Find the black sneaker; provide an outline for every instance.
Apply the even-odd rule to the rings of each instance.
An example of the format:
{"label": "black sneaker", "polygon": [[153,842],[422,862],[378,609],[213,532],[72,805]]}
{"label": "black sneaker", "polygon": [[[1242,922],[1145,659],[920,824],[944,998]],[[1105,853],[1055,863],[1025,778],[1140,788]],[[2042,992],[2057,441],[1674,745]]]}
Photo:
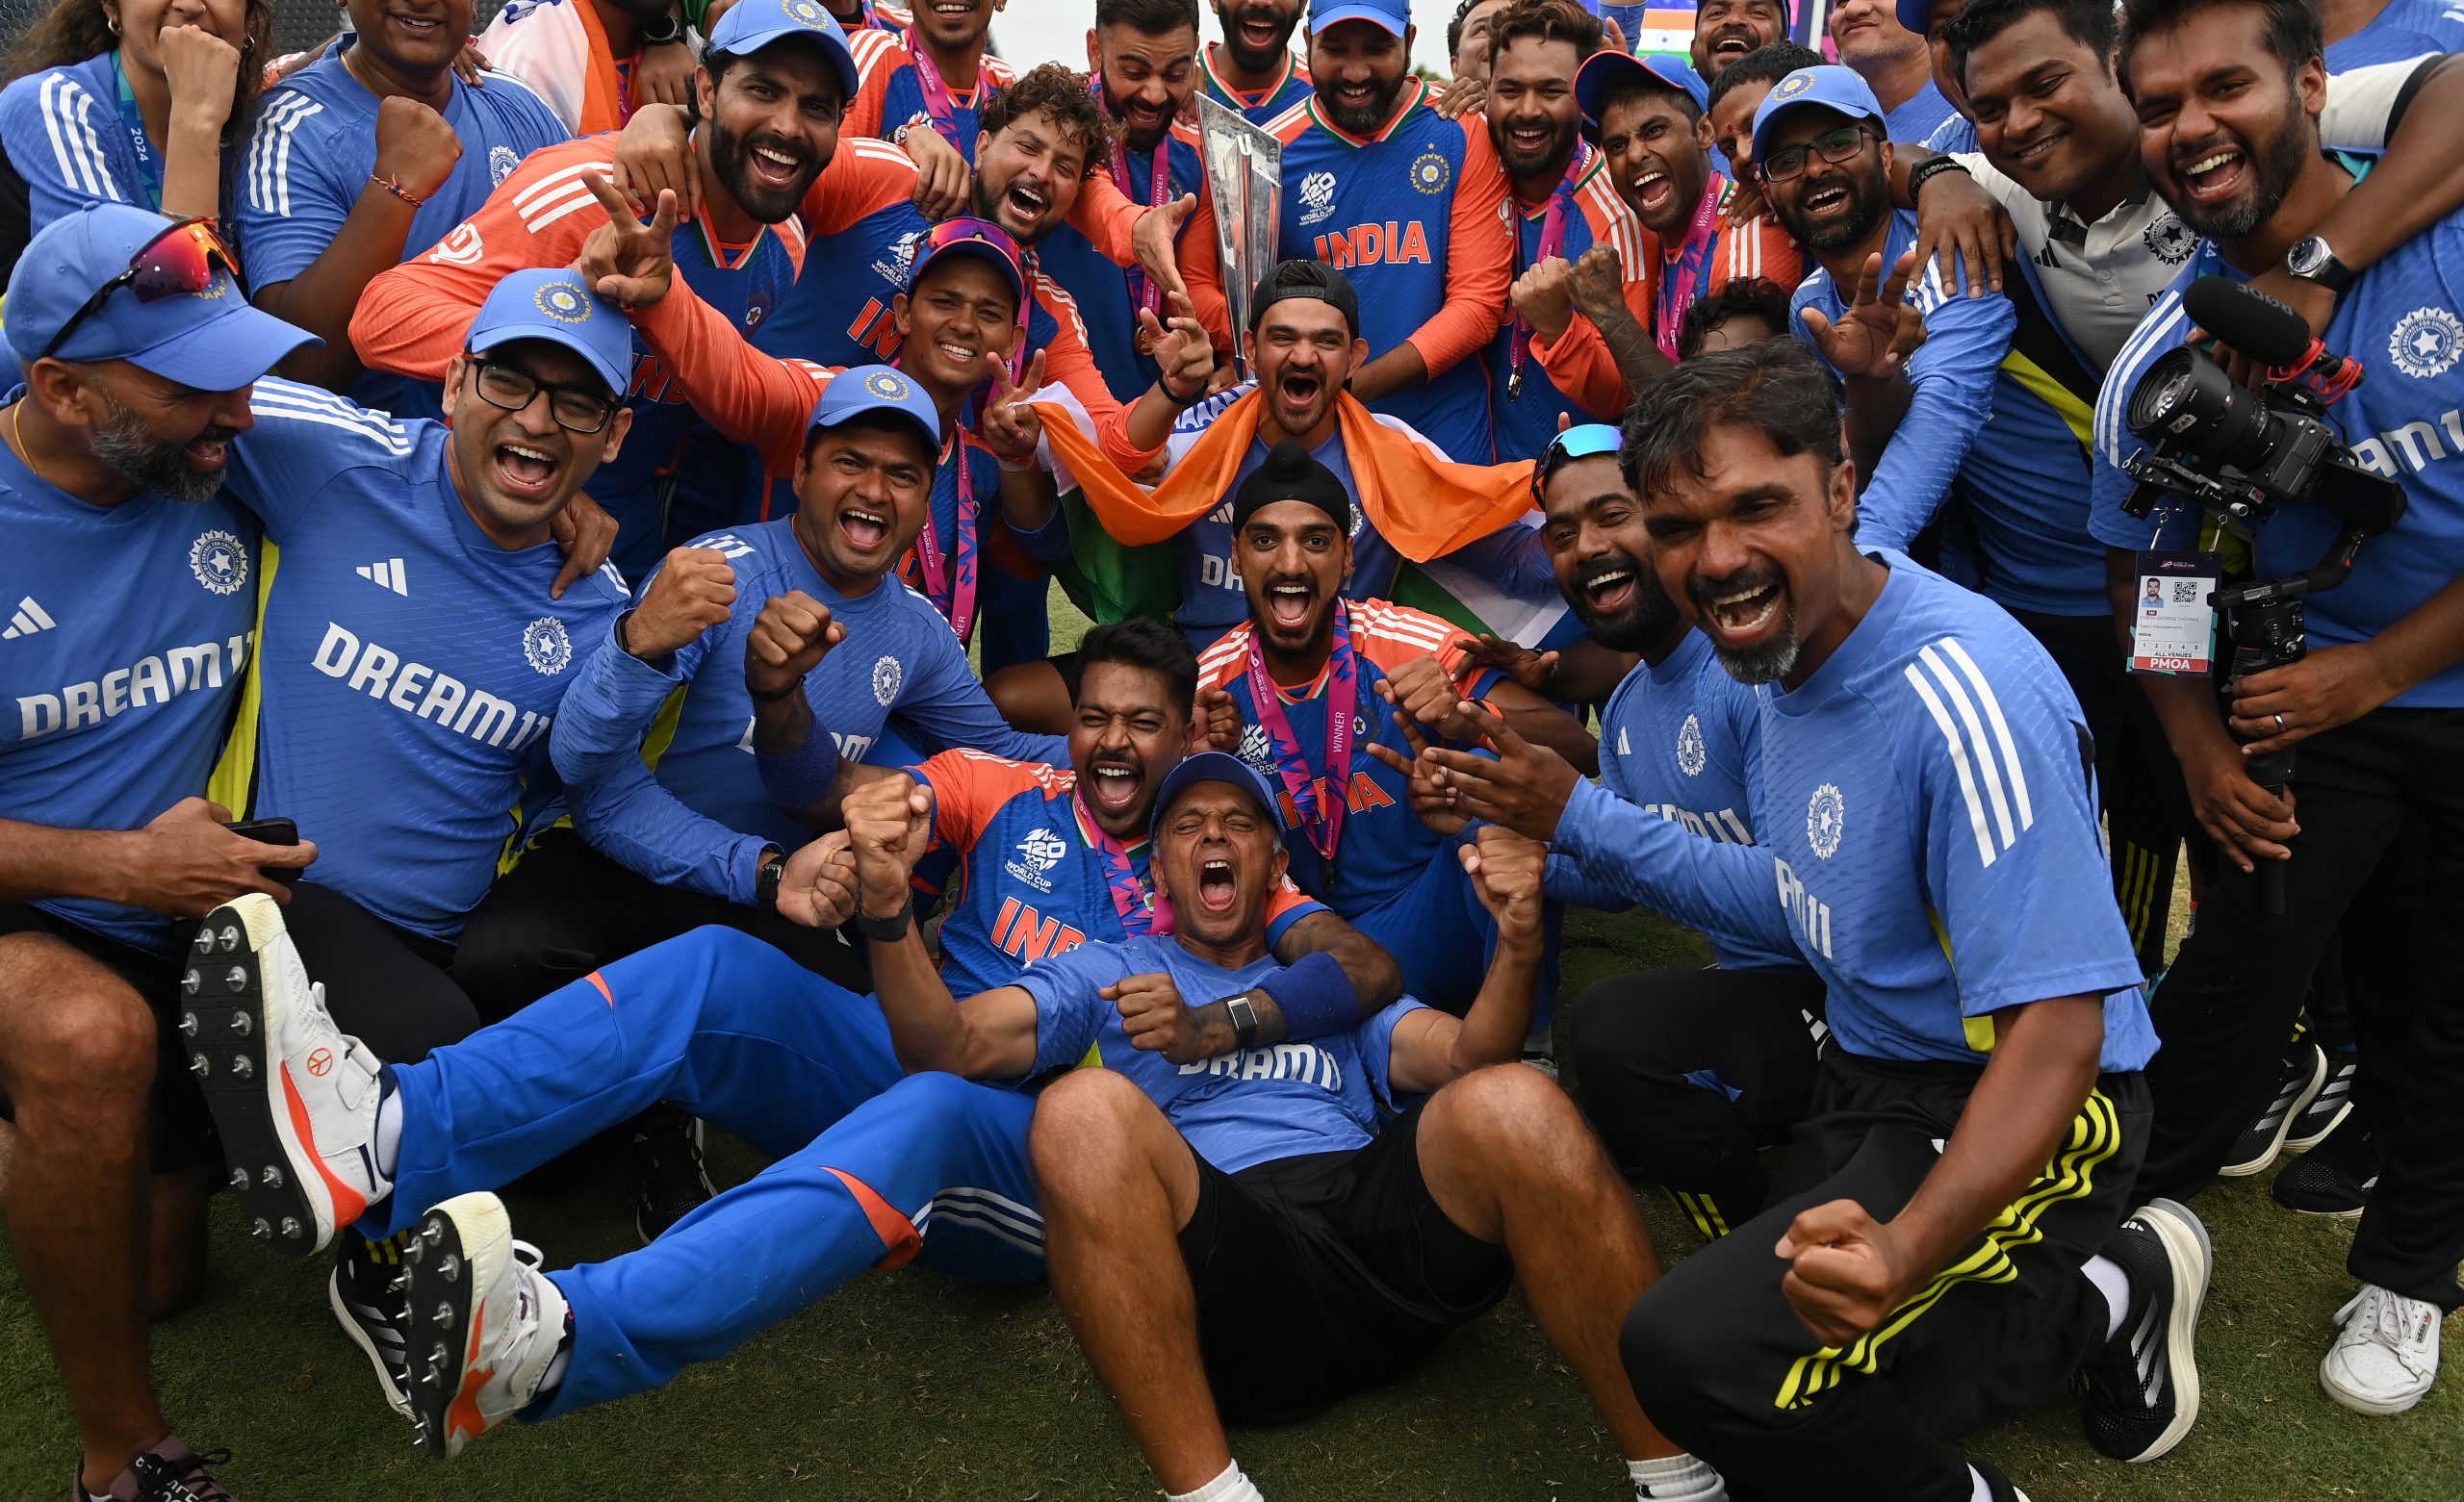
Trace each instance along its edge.
{"label": "black sneaker", "polygon": [[2278,1205],[2297,1212],[2345,1219],[2357,1218],[2362,1212],[2382,1170],[2386,1147],[2367,1116],[2351,1113],[2316,1149],[2286,1167],[2275,1177],[2271,1193]]}
{"label": "black sneaker", "polygon": [[353,1231],[346,1231],[328,1287],[329,1304],[344,1333],[369,1357],[388,1406],[405,1418],[412,1416],[405,1391],[407,1362],[404,1332],[408,1313],[404,1298],[407,1280],[398,1256],[399,1237],[372,1243]]}
{"label": "black sneaker", "polygon": [[[233,1494],[211,1475],[208,1467],[229,1462],[229,1450],[196,1453],[176,1436],[168,1436],[137,1456],[103,1495],[115,1502],[237,1502]],[[81,1479],[71,1485],[74,1502],[84,1502],[87,1495]]]}
{"label": "black sneaker", "polygon": [[2027,1494],[2021,1490],[2000,1470],[1987,1462],[1972,1459],[1968,1464],[1973,1471],[1985,1482],[1990,1502],[2031,1502]]}
{"label": "black sneaker", "polygon": [[2322,1091],[2328,1070],[2325,1053],[2305,1037],[2292,1045],[2286,1056],[2275,1093],[2268,1105],[2237,1139],[2226,1161],[2217,1172],[2225,1177],[2245,1177],[2262,1172],[2276,1159],[2296,1120]]}
{"label": "black sneaker", "polygon": [[2303,1154],[2319,1146],[2346,1118],[2352,1107],[2352,1090],[2357,1065],[2357,1053],[2348,1047],[2330,1054],[2328,1071],[2323,1086],[2309,1104],[2294,1117],[2283,1147],[2288,1154]]}
{"label": "black sneaker", "polygon": [[637,1204],[635,1228],[645,1245],[713,1197],[715,1192],[704,1166],[702,1122],[674,1106],[661,1104],[634,1118],[632,1134]]}
{"label": "black sneaker", "polygon": [[2204,1227],[2188,1208],[2162,1198],[2151,1201],[2124,1222],[2104,1252],[2122,1267],[2130,1286],[2130,1305],[2119,1330],[2083,1369],[2088,1390],[2084,1418],[2087,1438],[2102,1455],[2124,1462],[2153,1461],[2172,1449],[2193,1427],[2199,1409],[2199,1386],[2194,1354],[2196,1328],[2212,1266],[2212,1248]]}

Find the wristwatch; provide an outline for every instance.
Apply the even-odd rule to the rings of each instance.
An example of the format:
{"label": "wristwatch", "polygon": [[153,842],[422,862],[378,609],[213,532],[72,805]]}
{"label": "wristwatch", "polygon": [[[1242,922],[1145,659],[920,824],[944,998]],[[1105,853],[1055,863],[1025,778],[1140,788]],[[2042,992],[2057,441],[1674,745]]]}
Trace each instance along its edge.
{"label": "wristwatch", "polygon": [[856,930],[868,941],[893,943],[905,938],[912,925],[913,912],[911,899],[896,914],[886,918],[874,916],[864,912],[860,901],[853,922]]}
{"label": "wristwatch", "polygon": [[685,40],[685,29],[680,16],[672,9],[640,25],[639,39],[643,46],[678,43]]}
{"label": "wristwatch", "polygon": [[1260,1027],[1254,1005],[1245,993],[1237,993],[1224,998],[1227,1015],[1235,1031],[1237,1046],[1244,1051],[1255,1046]]}
{"label": "wristwatch", "polygon": [[778,901],[783,874],[784,854],[777,845],[768,845],[762,851],[757,872],[757,905],[762,910],[775,913],[778,909]]}
{"label": "wristwatch", "polygon": [[2285,259],[2286,269],[2294,276],[2316,283],[2333,293],[2340,294],[2349,287],[2356,273],[2338,259],[2329,243],[2322,236],[2312,235],[2297,241],[2288,249]]}

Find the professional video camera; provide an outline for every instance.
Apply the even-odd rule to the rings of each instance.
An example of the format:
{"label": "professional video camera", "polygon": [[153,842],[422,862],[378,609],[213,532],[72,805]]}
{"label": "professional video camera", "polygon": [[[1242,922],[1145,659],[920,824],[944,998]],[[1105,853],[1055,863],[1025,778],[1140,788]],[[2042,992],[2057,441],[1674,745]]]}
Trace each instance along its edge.
{"label": "professional video camera", "polygon": [[[2304,597],[2344,582],[2364,541],[2394,529],[2405,511],[2405,497],[2399,484],[2363,467],[2321,414],[2361,379],[2359,364],[2325,349],[2297,313],[2265,294],[2218,276],[2195,280],[2182,297],[2187,315],[2225,345],[2269,367],[2264,394],[2244,389],[2208,354],[2184,344],[2152,364],[2129,395],[2124,423],[2152,446],[2124,461],[2137,485],[2123,508],[2138,519],[2179,499],[2215,514],[2227,529],[2248,539],[2288,500],[2318,504],[2343,522],[2338,539],[2319,564],[2287,577],[2250,581],[2215,592],[2208,603],[2222,613],[2233,650],[2227,693],[2245,677],[2299,660],[2307,653]],[[2293,777],[2294,751],[2286,748],[2247,759],[2249,777],[2279,796]],[[2282,912],[2282,867],[2262,861],[2259,872],[2264,911]]]}

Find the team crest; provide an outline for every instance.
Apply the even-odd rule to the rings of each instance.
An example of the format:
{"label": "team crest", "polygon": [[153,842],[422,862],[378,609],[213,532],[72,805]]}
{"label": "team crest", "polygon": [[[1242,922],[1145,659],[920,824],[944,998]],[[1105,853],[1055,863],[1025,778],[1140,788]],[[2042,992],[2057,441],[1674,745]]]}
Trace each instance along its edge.
{"label": "team crest", "polygon": [[872,688],[878,703],[886,709],[897,700],[903,680],[903,670],[895,656],[884,655],[877,660],[872,669],[871,679]]}
{"label": "team crest", "polygon": [[1333,172],[1320,171],[1307,174],[1300,183],[1299,195],[1303,211],[1298,222],[1303,225],[1317,224],[1333,216],[1336,209],[1335,196],[1337,182]]}
{"label": "team crest", "polygon": [[210,276],[207,286],[193,295],[203,300],[217,300],[225,296],[231,286],[231,279],[228,275],[218,272]]}
{"label": "team crest", "polygon": [[555,676],[569,666],[572,659],[572,649],[569,637],[562,622],[552,617],[536,619],[524,628],[521,646],[526,662],[536,672],[545,676]]}
{"label": "team crest", "polygon": [[500,186],[518,167],[520,159],[510,146],[500,144],[491,147],[488,160],[492,182],[492,186]]}
{"label": "team crest", "polygon": [[1784,100],[1802,94],[1811,87],[1814,81],[1810,71],[1798,70],[1784,78],[1773,91],[1771,98]]}
{"label": "team crest", "polygon": [[911,389],[903,378],[886,369],[876,371],[867,377],[865,383],[866,388],[871,394],[888,400],[906,400],[911,393]]}
{"label": "team crest", "polygon": [[790,0],[784,9],[788,16],[808,27],[820,28],[825,26],[825,16],[820,7],[811,0]]}
{"label": "team crest", "polygon": [[2171,213],[2166,213],[2151,223],[2143,234],[2143,241],[2148,251],[2168,266],[2179,266],[2194,252],[2199,237]]}
{"label": "team crest", "polygon": [[2423,307],[2400,319],[2389,337],[2389,355],[2398,369],[2403,373],[2418,380],[2440,376],[2455,366],[2464,349],[2464,323],[2446,308]]}
{"label": "team crest", "polygon": [[572,324],[586,321],[591,314],[590,300],[578,288],[569,282],[551,282],[539,288],[534,294],[534,302],[540,312],[559,322]]}
{"label": "team crest", "polygon": [[1245,729],[1236,755],[1244,762],[1264,775],[1271,775],[1275,769],[1275,761],[1269,733],[1262,725],[1250,724]]}
{"label": "team crest", "polygon": [[1697,715],[1688,714],[1680,730],[1676,747],[1679,768],[1689,777],[1699,776],[1707,764],[1707,750]]}
{"label": "team crest", "polygon": [[247,550],[237,536],[227,530],[212,529],[200,534],[192,543],[188,560],[193,575],[201,586],[217,596],[230,597],[245,586],[250,573]]}
{"label": "team crest", "polygon": [[1016,859],[1006,864],[1006,870],[1011,876],[1041,891],[1048,892],[1052,889],[1048,874],[1066,853],[1067,845],[1049,828],[1038,827],[1019,843]]}
{"label": "team crest", "polygon": [[1816,856],[1828,860],[1838,851],[1844,828],[1844,799],[1835,784],[1826,783],[1817,788],[1810,801],[1807,816],[1806,832],[1810,847]]}
{"label": "team crest", "polygon": [[749,330],[757,329],[771,312],[773,299],[769,293],[762,291],[749,299],[744,318],[744,325]]}
{"label": "team crest", "polygon": [[1410,170],[1410,179],[1413,187],[1424,194],[1434,195],[1445,191],[1451,180],[1451,168],[1446,158],[1437,152],[1429,151],[1415,160]]}

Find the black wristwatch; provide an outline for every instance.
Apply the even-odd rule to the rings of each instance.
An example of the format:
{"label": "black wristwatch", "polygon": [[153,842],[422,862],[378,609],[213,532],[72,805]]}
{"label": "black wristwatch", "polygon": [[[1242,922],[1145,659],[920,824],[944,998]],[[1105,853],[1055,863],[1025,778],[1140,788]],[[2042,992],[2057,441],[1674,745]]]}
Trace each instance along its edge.
{"label": "black wristwatch", "polygon": [[673,9],[658,17],[642,23],[639,28],[639,39],[643,46],[673,44],[685,41],[685,28],[680,16]]}
{"label": "black wristwatch", "polygon": [[1223,999],[1228,1017],[1235,1031],[1237,1047],[1245,1051],[1254,1046],[1257,1040],[1260,1026],[1254,1006],[1245,993],[1237,993]]}
{"label": "black wristwatch", "polygon": [[866,939],[874,942],[892,943],[904,938],[912,927],[913,914],[911,899],[894,916],[885,918],[872,916],[864,911],[860,901],[853,922],[856,930]]}
{"label": "black wristwatch", "polygon": [[2354,280],[2356,273],[2338,259],[2329,243],[2322,237],[2314,234],[2297,241],[2288,248],[2285,258],[2286,268],[2291,275],[2316,283],[2335,294],[2341,295]]}
{"label": "black wristwatch", "polygon": [[785,860],[783,853],[776,844],[764,847],[757,872],[757,905],[763,910],[774,913],[778,911],[778,903]]}

